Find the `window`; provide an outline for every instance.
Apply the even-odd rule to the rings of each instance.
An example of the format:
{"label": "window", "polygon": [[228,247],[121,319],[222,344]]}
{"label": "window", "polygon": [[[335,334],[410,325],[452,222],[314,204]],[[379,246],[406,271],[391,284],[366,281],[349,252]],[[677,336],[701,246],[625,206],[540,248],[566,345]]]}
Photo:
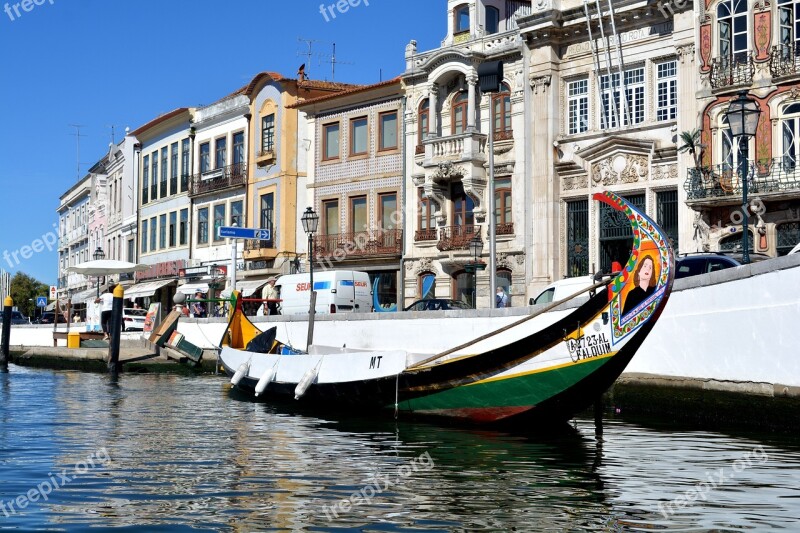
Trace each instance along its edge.
{"label": "window", "polygon": [[429,105],[429,100],[425,99],[420,103],[418,114],[418,145],[421,145],[427,136],[429,129],[429,120],[430,116]]}
{"label": "window", "polygon": [[270,230],[270,243],[274,242],[275,237],[273,233],[274,207],[274,194],[272,193],[262,194],[260,199],[261,207],[261,213],[260,228]]}
{"label": "window", "polygon": [[200,173],[207,173],[210,169],[210,142],[205,142],[200,145]]}
{"label": "window", "polygon": [[226,166],[227,139],[224,137],[215,140],[215,169],[220,169]]}
{"label": "window", "polygon": [[150,196],[152,201],[158,199],[158,151],[151,153],[151,183]]}
{"label": "window", "polygon": [[181,209],[180,214],[179,239],[179,243],[182,247],[187,244],[188,236],[188,209]]}
{"label": "window", "polygon": [[243,206],[243,201],[237,201],[231,202],[230,223],[231,226],[244,227],[244,221],[242,216]]}
{"label": "window", "polygon": [[165,198],[168,194],[168,149],[166,146],[161,149],[161,168],[160,191],[160,197]]}
{"label": "window", "polygon": [[169,226],[168,230],[169,246],[174,248],[177,244],[177,211],[169,212]]}
{"label": "window", "polygon": [[419,299],[430,299],[435,297],[436,276],[431,273],[424,273],[419,276]]}
{"label": "window", "polygon": [[461,183],[452,184],[452,196],[454,209],[453,214],[453,224],[456,226],[465,226],[469,227],[474,225],[474,203],[471,197],[466,194]]}
{"label": "window", "polygon": [[170,194],[173,195],[178,193],[178,175],[179,171],[178,166],[178,142],[176,142],[171,145],[170,152],[171,163],[170,174]]}
{"label": "window", "polygon": [[163,214],[159,216],[159,235],[160,249],[167,249],[167,214]]}
{"label": "window", "polygon": [[143,254],[148,252],[148,221],[143,219],[141,226],[141,253]]}
{"label": "window", "polygon": [[783,107],[780,121],[782,138],[781,141],[781,151],[783,170],[786,172],[794,172],[800,153],[800,144],[798,141],[800,133],[800,103],[793,103]]}
{"label": "window", "polygon": [[500,13],[498,9],[487,5],[485,13],[485,30],[487,34],[494,34],[499,32],[500,18]]}
{"label": "window", "polygon": [[423,188],[418,188],[418,204],[419,208],[418,217],[418,231],[416,240],[436,240],[436,230],[434,216],[434,208],[431,200],[425,197]]}
{"label": "window", "polygon": [[797,55],[800,50],[800,2],[797,0],[778,0],[778,7],[779,34],[781,55],[784,60],[790,59]]}
{"label": "window", "polygon": [[209,211],[207,207],[202,208],[198,209],[198,227],[197,240],[198,244],[208,244],[209,215]]}
{"label": "window", "polygon": [[398,130],[397,111],[392,111],[379,114],[379,150],[390,150],[398,148]]}
{"label": "window", "polygon": [[127,242],[127,261],[130,262],[134,263],[136,262],[135,257],[135,243],[133,239],[129,239]]}
{"label": "window", "polygon": [[656,198],[657,222],[666,234],[673,249],[678,250],[679,246],[678,235],[679,237],[678,224],[678,208],[679,204],[677,190],[656,192]]}
{"label": "window", "polygon": [[656,117],[657,121],[675,120],[677,116],[677,75],[676,60],[661,63],[657,65],[657,86],[656,90],[657,94]]}
{"label": "window", "polygon": [[731,172],[735,169],[739,169],[739,162],[749,160],[750,146],[750,139],[743,137],[737,141],[733,137],[726,116],[722,113],[720,134],[721,136],[721,164],[727,173],[723,172],[720,185],[726,187],[725,180],[727,177],[727,186],[731,188]]}
{"label": "window", "polygon": [[452,117],[452,134],[455,135],[463,133],[466,131],[467,124],[468,104],[468,94],[465,92],[460,92],[453,98],[451,107]]}
{"label": "window", "polygon": [[323,126],[323,160],[330,160],[339,158],[340,150],[339,143],[340,145],[339,126],[339,123],[329,124]]}
{"label": "window", "polygon": [[493,105],[493,126],[495,134],[503,134],[511,131],[511,116],[510,89],[506,84],[502,84],[502,90],[492,97]]}
{"label": "window", "polygon": [[[616,128],[621,123],[625,125],[637,124],[644,121],[644,67],[633,69],[624,72],[625,87],[621,86],[619,73],[614,73],[610,76],[606,75],[601,76],[602,110],[602,123],[604,128]],[[626,106],[621,105],[621,96],[624,89],[626,97]],[[618,119],[622,117],[622,122]]]}
{"label": "window", "polygon": [[149,200],[148,198],[149,180],[149,156],[145,155],[143,158],[143,170],[142,193],[142,204],[147,204]]}
{"label": "window", "polygon": [[574,81],[568,83],[567,89],[568,97],[568,130],[569,134],[585,133],[588,129],[588,79],[583,79]]}
{"label": "window", "polygon": [[454,9],[454,18],[455,16],[454,25],[454,30],[456,34],[459,33],[468,32],[470,29],[469,5],[462,5]]}
{"label": "window", "polygon": [[151,217],[150,222],[150,252],[157,250],[157,217]]}
{"label": "window", "polygon": [[724,0],[719,3],[717,9],[719,55],[723,62],[730,65],[732,61],[740,61],[748,52],[748,31],[747,0]]}
{"label": "window", "polygon": [[339,211],[338,200],[335,199],[331,200],[322,201],[323,209],[323,222],[322,227],[325,235],[335,235],[340,232],[339,217]]}
{"label": "window", "polygon": [[510,176],[503,178],[497,178],[494,180],[495,188],[495,216],[496,232],[498,235],[513,234],[512,206],[511,197],[512,199],[511,180]]}
{"label": "window", "polygon": [[350,199],[350,231],[355,234],[366,231],[368,228],[367,211],[367,200],[366,196],[359,196]]}
{"label": "window", "polygon": [[261,153],[270,152],[274,151],[275,116],[273,113],[262,118],[261,131]]}
{"label": "window", "polygon": [[181,154],[181,173],[180,192],[185,192],[188,188],[188,178],[190,171],[190,144],[189,139],[185,139],[182,141]]}
{"label": "window", "polygon": [[213,207],[214,218],[213,237],[212,237],[214,241],[220,241],[225,240],[219,236],[219,229],[225,225],[225,216],[226,208],[225,204],[218,204]]}
{"label": "window", "polygon": [[[238,166],[246,161],[244,141],[244,132],[238,132],[233,135],[233,164]],[[241,172],[243,170],[237,170],[237,172]]]}
{"label": "window", "polygon": [[453,275],[452,290],[452,298],[465,303],[471,308],[475,308],[475,273],[462,272]]}
{"label": "window", "polygon": [[567,268],[566,277],[572,277],[588,275],[589,271],[588,256],[588,237],[589,233],[588,214],[588,200],[582,200],[570,201],[566,203],[567,219]]}
{"label": "window", "polygon": [[387,193],[379,194],[379,218],[381,222],[381,229],[386,230],[394,229],[396,225],[395,220],[400,217],[397,208],[397,194],[393,192],[391,193]]}
{"label": "window", "polygon": [[368,131],[368,121],[366,116],[350,120],[350,155],[359,155],[367,153]]}
{"label": "window", "polygon": [[496,279],[496,287],[502,287],[507,297],[506,307],[511,307],[511,291],[512,275],[511,271],[503,269],[498,269]]}
{"label": "window", "polygon": [[777,250],[778,256],[787,255],[800,241],[800,222],[795,221],[776,225],[777,243]]}

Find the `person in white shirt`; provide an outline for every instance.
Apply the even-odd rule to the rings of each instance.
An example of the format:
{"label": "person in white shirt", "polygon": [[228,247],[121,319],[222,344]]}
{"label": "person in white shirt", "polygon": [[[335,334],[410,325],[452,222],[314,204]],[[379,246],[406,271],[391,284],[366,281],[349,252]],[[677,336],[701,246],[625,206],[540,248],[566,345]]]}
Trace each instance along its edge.
{"label": "person in white shirt", "polygon": [[109,339],[111,317],[112,313],[114,296],[113,295],[114,286],[109,286],[108,290],[97,299],[95,302],[101,304],[101,326],[104,333],[104,339],[107,340]]}

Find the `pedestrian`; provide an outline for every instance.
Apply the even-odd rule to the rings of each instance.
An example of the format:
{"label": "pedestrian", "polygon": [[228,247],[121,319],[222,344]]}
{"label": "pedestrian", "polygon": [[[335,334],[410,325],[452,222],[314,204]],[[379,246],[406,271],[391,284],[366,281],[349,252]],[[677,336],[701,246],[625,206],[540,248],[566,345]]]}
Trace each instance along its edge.
{"label": "pedestrian", "polygon": [[[193,302],[191,306],[191,314],[196,318],[206,318],[206,312],[205,307],[202,302]],[[194,299],[197,300],[202,300],[204,295],[200,292],[196,292]]]}
{"label": "pedestrian", "polygon": [[109,340],[111,317],[112,313],[114,296],[113,295],[114,285],[110,285],[105,293],[95,300],[95,302],[101,305],[101,325],[104,335],[104,340]]}
{"label": "pedestrian", "polygon": [[278,292],[275,286],[277,279],[276,277],[270,277],[262,291],[262,299],[266,300],[264,303],[268,315],[279,315],[278,304],[279,297]]}
{"label": "pedestrian", "polygon": [[503,287],[499,286],[498,285],[496,293],[496,308],[504,308],[508,306],[508,297],[504,291]]}

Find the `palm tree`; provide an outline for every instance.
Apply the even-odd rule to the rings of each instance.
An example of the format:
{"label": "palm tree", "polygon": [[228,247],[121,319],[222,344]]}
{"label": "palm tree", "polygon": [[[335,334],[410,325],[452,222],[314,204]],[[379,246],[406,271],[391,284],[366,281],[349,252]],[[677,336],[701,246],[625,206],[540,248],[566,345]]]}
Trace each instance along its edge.
{"label": "palm tree", "polygon": [[701,130],[697,128],[693,130],[681,132],[679,136],[682,144],[678,148],[679,153],[687,152],[693,156],[695,167],[699,169],[702,165],[702,155],[706,145],[700,144],[701,134]]}

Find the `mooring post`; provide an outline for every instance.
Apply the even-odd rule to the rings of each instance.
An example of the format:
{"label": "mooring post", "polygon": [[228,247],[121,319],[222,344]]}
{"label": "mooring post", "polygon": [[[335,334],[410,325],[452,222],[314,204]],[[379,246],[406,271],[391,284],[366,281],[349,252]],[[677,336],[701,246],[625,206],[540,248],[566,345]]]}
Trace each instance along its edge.
{"label": "mooring post", "polygon": [[7,370],[9,359],[10,361],[10,334],[13,304],[13,300],[10,296],[6,296],[4,300],[4,305],[2,317],[2,345],[0,349],[0,366],[3,370]]}
{"label": "mooring post", "polygon": [[604,404],[602,396],[599,396],[594,403],[594,413],[595,433],[597,437],[603,434],[603,418]]}
{"label": "mooring post", "polygon": [[119,362],[120,340],[122,321],[124,290],[121,285],[117,285],[113,292],[113,302],[110,329],[110,335],[108,362],[109,372],[115,376],[119,374],[121,366]]}

